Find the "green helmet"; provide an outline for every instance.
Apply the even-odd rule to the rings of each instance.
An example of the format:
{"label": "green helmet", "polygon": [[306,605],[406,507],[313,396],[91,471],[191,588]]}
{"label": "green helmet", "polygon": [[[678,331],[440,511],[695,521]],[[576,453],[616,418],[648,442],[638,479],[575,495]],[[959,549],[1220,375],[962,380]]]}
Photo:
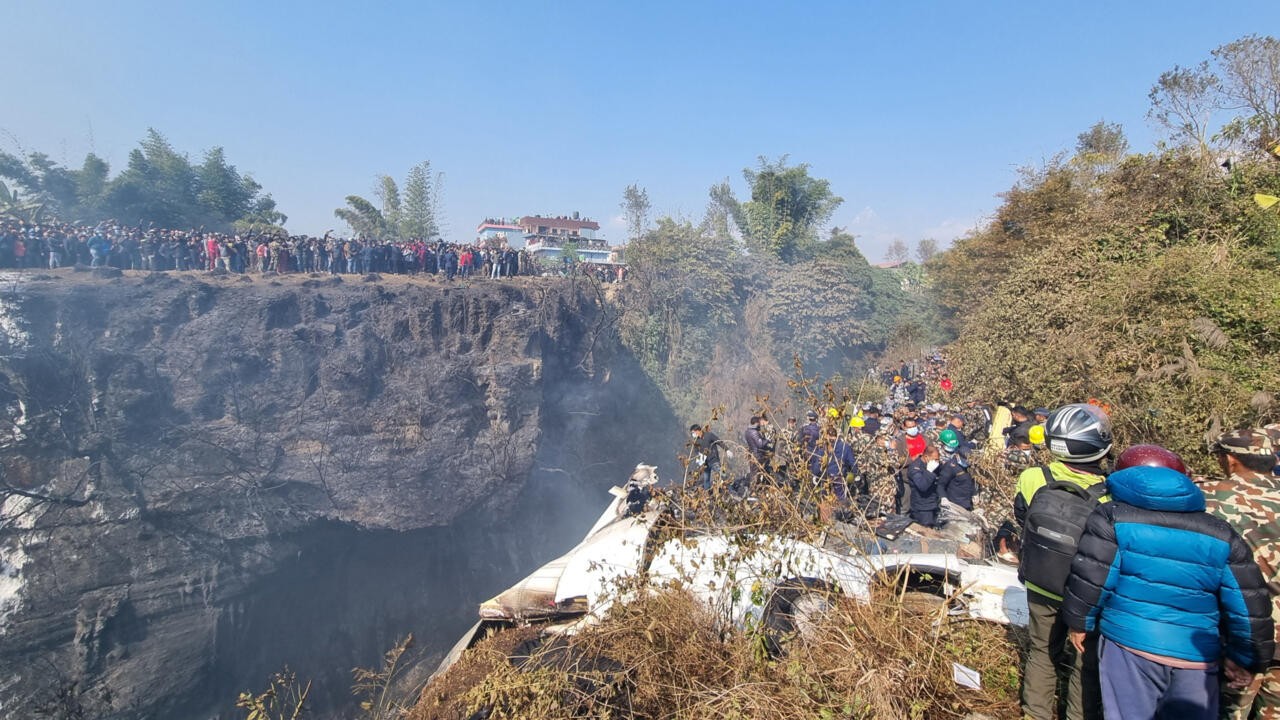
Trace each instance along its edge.
{"label": "green helmet", "polygon": [[942,446],[949,451],[954,451],[959,447],[960,439],[954,429],[948,428],[942,431],[939,435],[939,441]]}

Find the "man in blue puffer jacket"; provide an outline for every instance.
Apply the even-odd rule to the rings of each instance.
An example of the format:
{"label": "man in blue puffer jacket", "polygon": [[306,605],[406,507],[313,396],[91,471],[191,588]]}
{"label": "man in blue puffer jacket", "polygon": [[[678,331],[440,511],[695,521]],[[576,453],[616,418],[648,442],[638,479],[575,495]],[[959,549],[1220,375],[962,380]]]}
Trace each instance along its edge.
{"label": "man in blue puffer jacket", "polygon": [[1227,523],[1206,513],[1203,493],[1186,475],[1165,467],[1136,466],[1111,474],[1107,481],[1113,502],[1100,505],[1090,515],[1071,569],[1061,613],[1078,648],[1086,631],[1101,631],[1098,651],[1104,711],[1107,718],[1217,718],[1219,661],[1233,683],[1247,681],[1249,673],[1263,670],[1275,653],[1268,589],[1247,545]]}

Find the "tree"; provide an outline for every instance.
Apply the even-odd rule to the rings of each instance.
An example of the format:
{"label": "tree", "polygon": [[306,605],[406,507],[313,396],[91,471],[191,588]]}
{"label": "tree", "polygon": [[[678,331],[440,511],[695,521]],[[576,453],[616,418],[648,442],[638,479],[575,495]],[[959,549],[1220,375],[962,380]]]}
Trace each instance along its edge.
{"label": "tree", "polygon": [[561,247],[561,257],[570,264],[575,264],[581,261],[578,243],[573,241],[565,241]]}
{"label": "tree", "polygon": [[401,227],[402,211],[400,193],[396,182],[391,176],[384,174],[379,177],[375,192],[381,204],[381,213],[384,220],[386,231],[394,235],[399,235]]}
{"label": "tree", "polygon": [[59,166],[43,153],[33,152],[22,158],[0,151],[0,177],[8,178],[13,184],[10,188],[11,202],[16,201],[20,189],[21,203],[31,208],[38,207],[43,211],[58,216],[71,215],[78,203],[75,173]]}
{"label": "tree", "polygon": [[1280,157],[1277,145],[1280,141],[1280,40],[1270,36],[1250,35],[1211,50],[1212,61],[1203,61],[1193,69],[1177,67],[1162,74],[1149,95],[1152,105],[1149,115],[1168,130],[1175,142],[1198,147],[1207,155],[1211,129],[1210,124],[1216,113],[1231,113],[1214,138],[1241,147],[1267,152],[1273,157]]}
{"label": "tree", "polygon": [[647,191],[635,184],[626,187],[620,206],[624,213],[628,231],[628,238],[634,240],[644,234],[648,228],[648,216],[651,209],[651,205]]}
{"label": "tree", "polygon": [[732,227],[736,226],[740,231],[745,224],[741,204],[735,196],[727,179],[714,185],[709,190],[709,198],[702,226],[703,231],[710,233],[720,242],[726,245],[736,244]]}
{"label": "tree", "polygon": [[444,174],[437,174],[433,181],[429,160],[410,168],[406,176],[403,196],[395,180],[389,175],[380,175],[374,191],[382,208],[376,207],[363,196],[347,195],[347,207],[335,209],[335,216],[345,221],[356,234],[368,237],[430,238],[440,233],[439,201]]}
{"label": "tree", "polygon": [[1192,69],[1177,67],[1162,74],[1148,96],[1152,105],[1148,115],[1167,130],[1175,142],[1194,146],[1202,151],[1207,151],[1209,125],[1215,107],[1218,78],[1210,71],[1207,61]]}
{"label": "tree", "polygon": [[87,154],[79,170],[61,167],[43,153],[33,152],[22,159],[0,151],[0,176],[11,180],[10,201],[15,190],[21,189],[22,203],[35,203],[44,210],[61,219],[92,222],[111,217],[127,223],[151,223],[165,227],[195,227],[201,225],[219,229],[230,229],[235,221],[254,215],[269,216],[273,223],[284,223],[285,216],[275,211],[275,203],[250,176],[242,174],[228,162],[221,146],[206,151],[200,166],[193,166],[186,155],[177,151],[159,131],[149,128],[145,139],[131,151],[125,169],[113,179],[108,164],[93,153]]}
{"label": "tree", "polygon": [[887,262],[894,264],[906,262],[909,256],[909,251],[905,242],[900,239],[895,238],[890,244],[886,251],[885,258]]}
{"label": "tree", "polygon": [[1211,51],[1218,69],[1218,82],[1216,87],[1220,94],[1220,104],[1224,109],[1245,113],[1235,117],[1224,126],[1221,133],[1224,139],[1271,152],[1273,157],[1280,157],[1275,148],[1280,141],[1280,39],[1250,35]]}
{"label": "tree", "polygon": [[1093,165],[1114,163],[1124,155],[1128,148],[1128,143],[1121,125],[1117,123],[1109,123],[1100,120],[1087,130],[1077,135],[1076,156]]}
{"label": "tree", "polygon": [[759,168],[743,170],[751,191],[751,200],[742,204],[741,211],[746,223],[744,231],[753,251],[769,254],[787,262],[793,262],[809,256],[817,239],[817,229],[829,219],[843,199],[833,194],[828,181],[809,177],[807,163],[789,167],[784,156],[771,163],[763,157],[759,158]]}
{"label": "tree", "polygon": [[261,232],[284,231],[283,227],[287,221],[287,216],[278,210],[276,203],[270,194],[265,194],[257,197],[249,211],[245,216],[233,223],[237,231],[256,231]]}
{"label": "tree", "polygon": [[428,239],[437,235],[437,228],[434,214],[430,167],[429,161],[423,161],[409,170],[405,180],[402,212],[400,222],[400,233],[402,237]]}
{"label": "tree", "polygon": [[872,285],[871,268],[856,246],[853,236],[841,231],[833,231],[829,239],[816,244],[812,259],[775,268],[767,299],[769,325],[780,365],[789,366],[793,356],[800,356],[807,372],[826,374],[851,372],[854,362],[869,345],[880,339],[875,333],[875,308],[870,295]]}
{"label": "tree", "polygon": [[381,212],[369,201],[361,196],[351,195],[346,197],[347,207],[335,209],[334,213],[336,217],[346,222],[354,233],[358,236],[369,238],[374,238],[382,236],[386,229],[386,222]]}
{"label": "tree", "polygon": [[936,241],[931,238],[924,238],[918,241],[915,252],[916,259],[922,265],[926,263],[938,253],[938,245]]}
{"label": "tree", "polygon": [[108,186],[110,170],[108,163],[93,153],[89,153],[85,157],[81,168],[76,177],[77,187],[77,195],[79,200],[80,210],[78,219],[93,219],[101,212]]}
{"label": "tree", "polygon": [[449,226],[443,203],[445,183],[445,173],[441,171],[436,173],[432,182],[431,205],[431,214],[435,233],[440,236],[447,234]]}
{"label": "tree", "polygon": [[741,257],[733,247],[724,244],[702,228],[664,217],[657,221],[656,227],[628,245],[627,258],[632,281],[629,299],[631,305],[623,331],[625,340],[656,379],[670,389],[692,386],[698,373],[704,372],[710,344],[723,331],[737,322],[737,315],[743,301],[739,288],[740,270],[736,263]]}
{"label": "tree", "polygon": [[215,147],[206,152],[203,162],[196,169],[196,181],[199,188],[198,199],[200,207],[207,215],[205,225],[223,225],[244,217],[250,210],[254,195],[261,189],[257,183],[240,175],[236,168],[227,162],[223,147]]}

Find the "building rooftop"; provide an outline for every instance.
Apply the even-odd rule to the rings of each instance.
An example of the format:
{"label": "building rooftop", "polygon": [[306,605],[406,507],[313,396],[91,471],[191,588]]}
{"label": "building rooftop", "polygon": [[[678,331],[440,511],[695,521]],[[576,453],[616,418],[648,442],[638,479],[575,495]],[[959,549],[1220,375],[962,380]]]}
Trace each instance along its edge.
{"label": "building rooftop", "polygon": [[509,220],[505,218],[487,218],[477,226],[477,232],[481,231],[487,228],[491,229],[506,230],[522,230],[521,226],[514,220]]}
{"label": "building rooftop", "polygon": [[560,216],[525,216],[519,219],[519,224],[524,227],[543,225],[543,226],[575,230],[589,229],[594,231],[600,229],[599,223],[588,218],[583,218]]}

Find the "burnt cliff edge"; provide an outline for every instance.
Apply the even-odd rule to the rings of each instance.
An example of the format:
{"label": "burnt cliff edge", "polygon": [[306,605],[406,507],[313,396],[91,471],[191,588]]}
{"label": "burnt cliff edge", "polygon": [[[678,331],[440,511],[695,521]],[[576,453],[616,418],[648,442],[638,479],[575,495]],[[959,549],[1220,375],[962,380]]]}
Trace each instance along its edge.
{"label": "burnt cliff edge", "polygon": [[132,275],[113,278],[66,272],[11,280],[0,295],[0,498],[0,717],[30,717],[34,703],[78,703],[96,716],[185,718],[228,715],[237,690],[258,686],[285,663],[321,684],[315,704],[334,708],[346,700],[349,668],[373,663],[400,635],[413,630],[430,651],[447,646],[474,617],[474,604],[568,546],[589,524],[607,489],[639,461],[672,457],[674,418],[613,335],[613,311],[600,286],[569,280],[448,286],[429,280]]}

